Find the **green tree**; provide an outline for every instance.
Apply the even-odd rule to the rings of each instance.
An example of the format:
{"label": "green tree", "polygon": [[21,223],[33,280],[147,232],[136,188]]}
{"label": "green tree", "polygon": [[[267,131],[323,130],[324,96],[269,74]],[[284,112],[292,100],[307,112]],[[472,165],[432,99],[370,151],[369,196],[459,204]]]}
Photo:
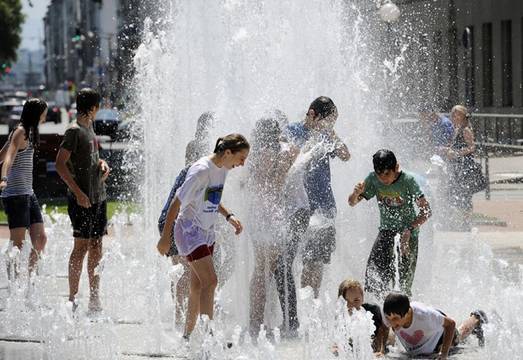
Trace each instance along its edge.
{"label": "green tree", "polygon": [[0,64],[10,62],[15,62],[17,57],[17,50],[21,41],[21,37],[22,25],[24,21],[24,16],[22,12],[22,5],[20,0],[0,0]]}

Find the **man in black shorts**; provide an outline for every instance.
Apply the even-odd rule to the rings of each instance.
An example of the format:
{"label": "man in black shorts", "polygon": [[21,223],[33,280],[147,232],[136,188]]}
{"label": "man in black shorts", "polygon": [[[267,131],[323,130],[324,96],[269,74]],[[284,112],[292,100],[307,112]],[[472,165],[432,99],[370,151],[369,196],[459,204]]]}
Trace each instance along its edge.
{"label": "man in black shorts", "polygon": [[99,108],[100,98],[99,94],[93,89],[85,88],[78,92],[76,99],[78,115],[77,120],[71,124],[66,131],[56,159],[56,170],[69,188],[68,199],[68,211],[73,229],[74,245],[69,262],[69,300],[74,311],[78,305],[76,301],[84,256],[88,253],[88,260],[87,264],[90,288],[89,313],[101,311],[101,305],[99,295],[99,274],[95,271],[102,257],[102,237],[106,234],[107,216],[105,181],[109,174],[109,168],[106,162],[99,158],[98,145],[92,123]]}

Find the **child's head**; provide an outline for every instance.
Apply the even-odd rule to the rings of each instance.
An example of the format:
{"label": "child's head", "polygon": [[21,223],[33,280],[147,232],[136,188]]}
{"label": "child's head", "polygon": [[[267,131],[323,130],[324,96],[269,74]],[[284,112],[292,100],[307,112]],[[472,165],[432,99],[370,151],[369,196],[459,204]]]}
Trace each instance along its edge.
{"label": "child's head", "polygon": [[307,117],[311,126],[319,130],[327,129],[333,127],[337,119],[338,115],[337,109],[334,103],[331,98],[324,96],[320,96],[313,101],[310,105],[308,110]]}
{"label": "child's head", "polygon": [[385,149],[381,149],[376,152],[373,156],[373,164],[375,172],[378,178],[383,184],[388,185],[392,184],[396,179],[399,172],[399,165],[393,152],[389,150]]}
{"label": "child's head", "polygon": [[223,159],[223,164],[227,169],[231,169],[238,166],[243,166],[248,155],[250,149],[250,145],[247,140],[243,135],[239,134],[230,134],[223,137],[218,138],[214,151],[217,156]]}
{"label": "child's head", "polygon": [[94,117],[99,108],[101,98],[99,94],[93,89],[89,88],[82,88],[77,94],[76,98],[77,110],[78,114],[85,115],[90,115]]}
{"label": "child's head", "polygon": [[25,138],[27,139],[31,136],[35,146],[37,145],[38,139],[38,126],[45,121],[47,113],[48,107],[47,103],[43,100],[38,98],[31,98],[25,102],[23,108],[22,113],[20,119],[21,124],[25,131]]}
{"label": "child's head", "polygon": [[274,150],[279,150],[280,146],[279,144],[281,133],[281,129],[276,119],[270,118],[262,118],[257,121],[253,133],[253,146],[258,150],[262,151],[267,149]]}
{"label": "child's head", "polygon": [[208,139],[207,139],[209,131],[212,127],[214,122],[215,114],[214,112],[209,111],[202,114],[201,114],[197,121],[195,136],[198,139],[200,139],[208,141]]}
{"label": "child's head", "polygon": [[342,297],[346,300],[348,309],[351,310],[355,308],[359,310],[364,300],[364,293],[362,285],[358,281],[351,279],[345,279],[339,286],[338,297]]}
{"label": "child's head", "polygon": [[394,293],[389,293],[385,299],[383,306],[383,311],[388,320],[391,325],[395,330],[401,327],[405,327],[408,321],[407,316],[411,310],[409,298],[405,294],[392,292]]}

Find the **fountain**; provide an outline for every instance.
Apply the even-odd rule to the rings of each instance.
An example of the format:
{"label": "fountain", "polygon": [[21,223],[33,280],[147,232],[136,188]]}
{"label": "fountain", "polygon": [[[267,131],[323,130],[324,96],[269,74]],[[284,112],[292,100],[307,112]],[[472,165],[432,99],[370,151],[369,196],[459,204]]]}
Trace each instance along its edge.
{"label": "fountain", "polygon": [[[378,216],[374,200],[355,209],[349,208],[346,199],[353,186],[371,170],[371,154],[384,145],[391,146],[401,160],[409,155],[394,140],[382,137],[384,126],[381,121],[389,117],[384,96],[387,90],[381,64],[398,64],[402,62],[381,58],[377,31],[382,30],[373,11],[341,0],[303,2],[291,0],[158,1],[159,19],[147,19],[142,43],[135,56],[136,75],[133,92],[136,100],[137,150],[129,161],[140,166],[142,211],[129,217],[123,213],[112,218],[113,234],[106,243],[102,267],[101,290],[104,314],[96,318],[86,317],[86,278],[81,279],[80,306],[74,317],[67,307],[67,260],[72,244],[68,217],[59,213],[47,218],[49,243],[40,276],[35,278],[32,309],[24,307],[22,293],[8,299],[0,316],[0,332],[4,338],[15,337],[34,344],[48,359],[64,359],[75,353],[77,359],[104,359],[161,357],[223,359],[326,359],[332,357],[331,348],[334,343],[340,344],[340,358],[371,359],[372,351],[364,340],[372,333],[371,320],[364,312],[348,318],[343,304],[336,300],[338,283],[348,276],[363,280],[366,262],[376,234]],[[275,107],[285,112],[291,121],[302,120],[310,102],[319,95],[331,96],[338,108],[339,116],[336,129],[351,151],[352,159],[347,163],[332,161],[333,188],[337,202],[337,248],[331,264],[326,269],[319,298],[315,299],[307,288],[298,291],[298,308],[300,319],[299,339],[294,341],[280,340],[278,328],[273,330],[273,341],[265,339],[270,329],[261,329],[258,339],[251,339],[245,331],[248,327],[248,288],[253,265],[252,242],[248,229],[237,239],[227,227],[222,233],[223,241],[231,243],[234,268],[229,279],[218,291],[215,321],[201,321],[188,344],[181,340],[181,330],[176,328],[169,282],[178,279],[179,271],[156,253],[155,245],[159,237],[156,222],[171,185],[184,163],[185,144],[191,139],[199,114],[209,110],[216,112],[216,122],[212,130],[212,138],[232,132],[239,132],[249,136],[255,121]],[[523,312],[522,267],[511,277],[503,275],[508,265],[496,259],[488,246],[476,240],[473,233],[451,238],[437,235],[429,241],[428,223],[420,236],[420,251],[413,291],[415,299],[442,308],[459,322],[475,308],[482,308],[494,316],[486,329],[486,347],[480,350],[468,345],[459,359],[513,359],[523,351],[521,337],[523,326],[516,315]],[[250,194],[244,184],[249,172],[243,168],[229,173],[223,200],[246,225],[250,215],[244,200]],[[267,305],[277,324],[281,317],[277,300]],[[354,340],[351,348],[341,345],[349,336]],[[299,274],[301,266],[298,255],[294,271]],[[213,328],[213,337],[206,332],[205,328]],[[402,356],[396,348],[391,355]]]}

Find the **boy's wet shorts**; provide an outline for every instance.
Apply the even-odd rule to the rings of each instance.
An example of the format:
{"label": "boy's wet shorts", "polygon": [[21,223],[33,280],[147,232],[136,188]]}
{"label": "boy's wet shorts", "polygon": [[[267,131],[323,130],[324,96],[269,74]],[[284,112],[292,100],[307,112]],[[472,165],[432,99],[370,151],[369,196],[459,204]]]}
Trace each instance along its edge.
{"label": "boy's wet shorts", "polygon": [[92,204],[90,208],[85,208],[80,206],[73,195],[68,195],[68,212],[73,228],[73,237],[76,238],[92,239],[101,238],[102,236],[107,234],[107,207],[106,200],[95,204]]}
{"label": "boy's wet shorts", "polygon": [[9,229],[20,228],[27,228],[36,223],[43,223],[43,219],[38,201],[35,195],[23,195],[11,196],[3,198],[4,209],[7,216]]}
{"label": "boy's wet shorts", "polygon": [[198,247],[194,250],[188,255],[186,257],[188,262],[190,262],[201,259],[207,256],[212,256],[214,252],[214,244],[210,246],[206,245],[202,245]]}
{"label": "boy's wet shorts", "polygon": [[331,260],[331,256],[336,247],[336,230],[334,226],[325,226],[327,227],[315,228],[309,228],[305,234],[304,233],[305,239],[303,253],[303,262],[321,262],[324,264],[329,264]]}

